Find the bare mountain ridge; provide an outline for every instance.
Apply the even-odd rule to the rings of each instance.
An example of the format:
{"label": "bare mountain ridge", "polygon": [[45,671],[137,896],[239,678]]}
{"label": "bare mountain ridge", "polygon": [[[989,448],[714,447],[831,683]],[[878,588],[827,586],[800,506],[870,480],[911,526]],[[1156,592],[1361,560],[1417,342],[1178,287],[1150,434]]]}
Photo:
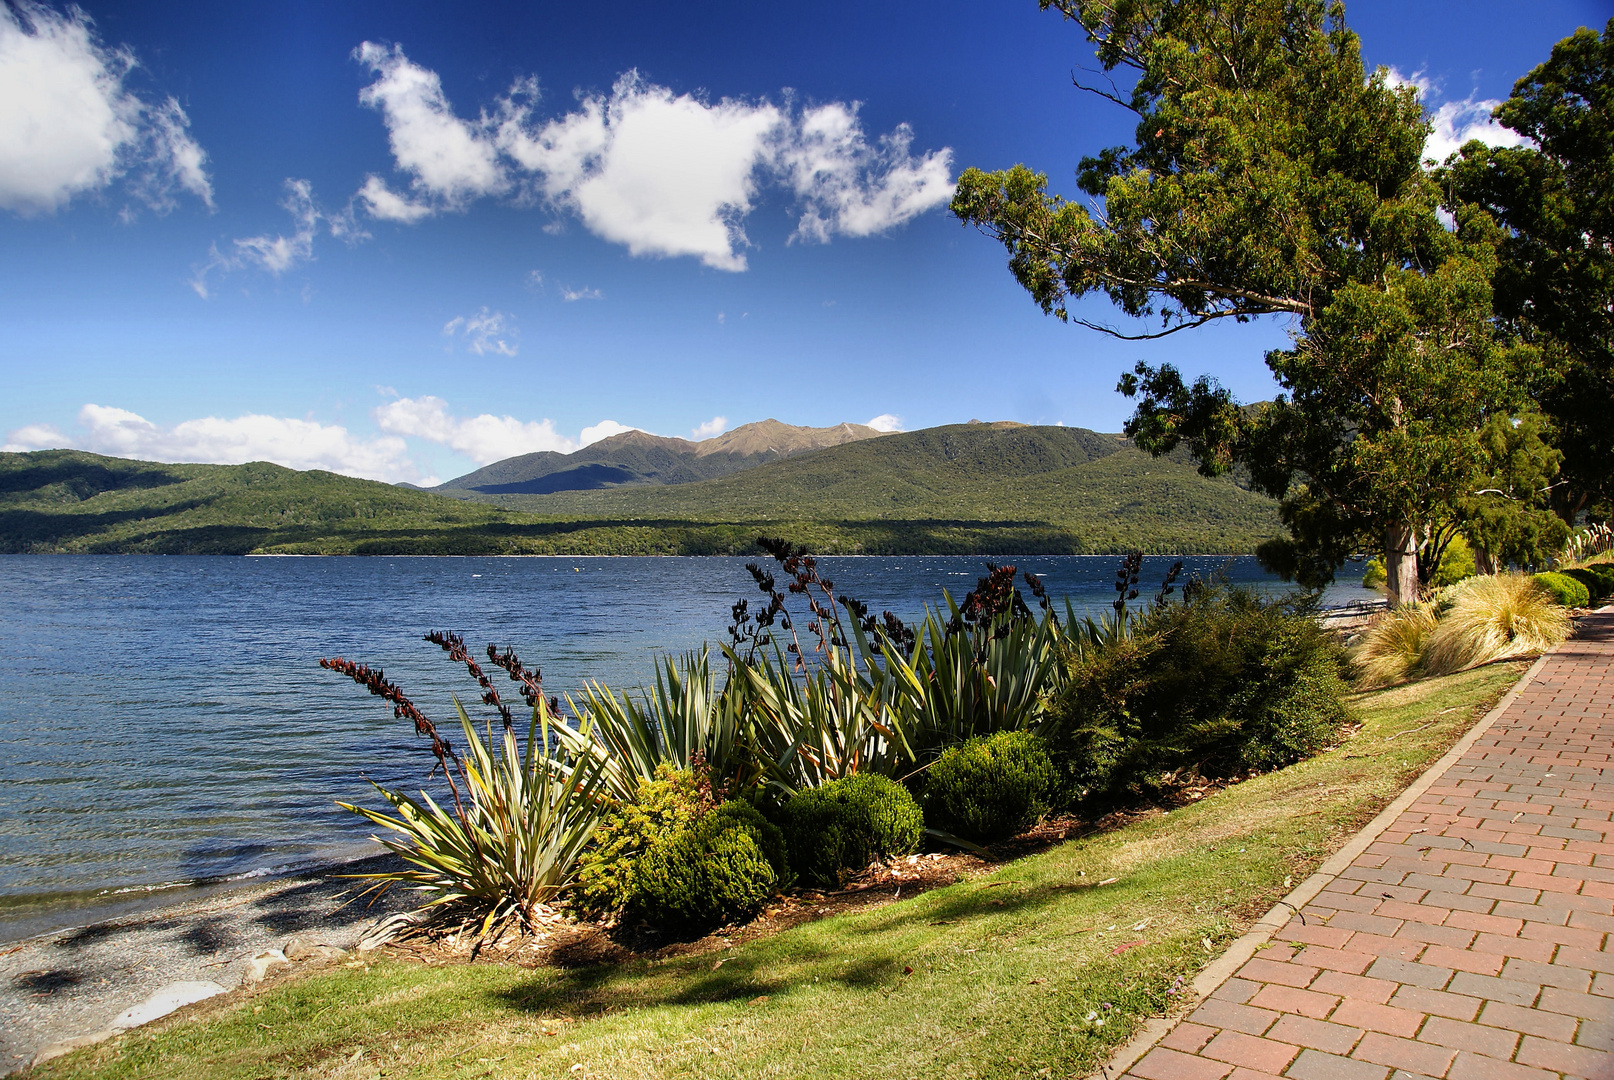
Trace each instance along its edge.
{"label": "bare mountain ridge", "polygon": [[631,486],[684,484],[720,477],[799,454],[881,436],[881,432],[867,426],[848,423],[822,428],[792,426],[771,419],[744,425],[715,438],[698,442],[632,430],[599,441],[571,454],[542,452],[503,459],[432,489],[445,495],[530,495]]}

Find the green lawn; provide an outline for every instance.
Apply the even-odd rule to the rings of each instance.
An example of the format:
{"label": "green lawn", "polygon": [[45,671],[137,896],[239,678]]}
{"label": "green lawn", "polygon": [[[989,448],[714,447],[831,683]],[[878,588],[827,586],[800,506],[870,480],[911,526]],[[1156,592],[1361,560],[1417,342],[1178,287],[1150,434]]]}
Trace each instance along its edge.
{"label": "green lawn", "polygon": [[326,969],[247,996],[205,1003],[172,1020],[44,1065],[40,1077],[780,1077],[941,1077],[1080,1076],[1095,1068],[1147,1018],[1175,1008],[1175,990],[1394,797],[1517,679],[1525,665],[1509,663],[1356,698],[1364,727],[1339,748],[1298,766],[1245,782],[1171,814],[1158,814],[1009,863],[987,875],[874,910],[824,919],[720,953],[578,970],[529,970],[488,963],[443,968],[381,957],[362,967]]}

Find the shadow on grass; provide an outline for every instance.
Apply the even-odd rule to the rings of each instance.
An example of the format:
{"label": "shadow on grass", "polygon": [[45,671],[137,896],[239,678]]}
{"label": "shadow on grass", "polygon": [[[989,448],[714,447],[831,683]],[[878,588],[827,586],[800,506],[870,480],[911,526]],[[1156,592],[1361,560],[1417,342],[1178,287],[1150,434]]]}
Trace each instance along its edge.
{"label": "shadow on grass", "polygon": [[[943,923],[961,924],[1006,916],[1035,917],[1069,898],[1078,890],[1056,883],[1019,886],[1010,896],[981,882],[964,882],[925,894],[916,900],[797,926],[768,941],[775,944],[788,939],[787,951],[763,945],[759,951],[725,958],[721,968],[711,971],[712,953],[664,961],[601,962],[589,967],[552,970],[491,996],[505,1006],[534,1013],[590,1017],[630,1002],[635,1007],[724,1003],[787,994],[794,984],[788,978],[759,976],[758,967],[781,963],[797,969],[819,965],[830,967],[818,977],[826,982],[864,990],[901,987],[910,952],[896,943],[884,948],[870,942],[880,937],[902,938],[912,928]],[[857,957],[848,959],[842,942],[858,940]],[[1105,899],[1125,900],[1128,890],[1114,890]],[[834,922],[832,934],[824,924]]]}

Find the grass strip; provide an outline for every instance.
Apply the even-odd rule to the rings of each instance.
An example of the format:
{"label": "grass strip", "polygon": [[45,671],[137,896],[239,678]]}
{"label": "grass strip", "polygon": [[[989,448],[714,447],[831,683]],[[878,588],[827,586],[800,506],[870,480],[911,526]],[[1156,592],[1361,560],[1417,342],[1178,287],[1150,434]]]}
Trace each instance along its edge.
{"label": "grass strip", "polygon": [[196,1006],[180,1017],[45,1064],[38,1077],[391,1077],[913,1077],[1082,1076],[1095,1069],[1148,1018],[1185,1005],[1183,987],[1249,924],[1349,838],[1447,748],[1515,682],[1527,665],[1513,662],[1356,696],[1362,730],[1337,748],[1307,762],[1230,787],[1193,805],[1059,845],[964,882],[874,910],[829,918],[719,953],[577,970],[530,970],[492,964],[436,968],[380,957],[365,965],[320,970],[252,996]]}

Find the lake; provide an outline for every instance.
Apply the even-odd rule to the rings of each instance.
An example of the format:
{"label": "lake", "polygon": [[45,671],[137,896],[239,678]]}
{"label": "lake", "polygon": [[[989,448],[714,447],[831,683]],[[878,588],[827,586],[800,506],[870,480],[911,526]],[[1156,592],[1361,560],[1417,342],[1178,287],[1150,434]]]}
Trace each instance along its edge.
{"label": "lake", "polygon": [[[722,640],[736,598],[760,598],[740,558],[300,558],[0,555],[0,939],[40,928],[39,913],[186,883],[262,875],[365,851],[371,828],[333,802],[378,802],[366,781],[414,787],[432,763],[422,744],[382,701],[316,663],[334,654],[380,667],[435,721],[451,719],[453,692],[474,700],[474,684],[420,637],[433,628],[461,632],[478,653],[487,642],[514,646],[525,662],[541,668],[549,693],[576,693],[586,678],[627,689],[652,678],[654,656]],[[865,557],[821,560],[839,591],[912,620],[946,588],[959,599],[985,571],[986,559],[964,557]],[[1052,594],[1096,615],[1112,600],[1116,557],[1005,558],[1044,577]],[[1248,558],[1195,557],[1186,570],[1280,588]],[[1172,559],[1147,558],[1139,590],[1151,595]],[[1369,595],[1358,587],[1335,586],[1327,601],[1339,604]]]}

